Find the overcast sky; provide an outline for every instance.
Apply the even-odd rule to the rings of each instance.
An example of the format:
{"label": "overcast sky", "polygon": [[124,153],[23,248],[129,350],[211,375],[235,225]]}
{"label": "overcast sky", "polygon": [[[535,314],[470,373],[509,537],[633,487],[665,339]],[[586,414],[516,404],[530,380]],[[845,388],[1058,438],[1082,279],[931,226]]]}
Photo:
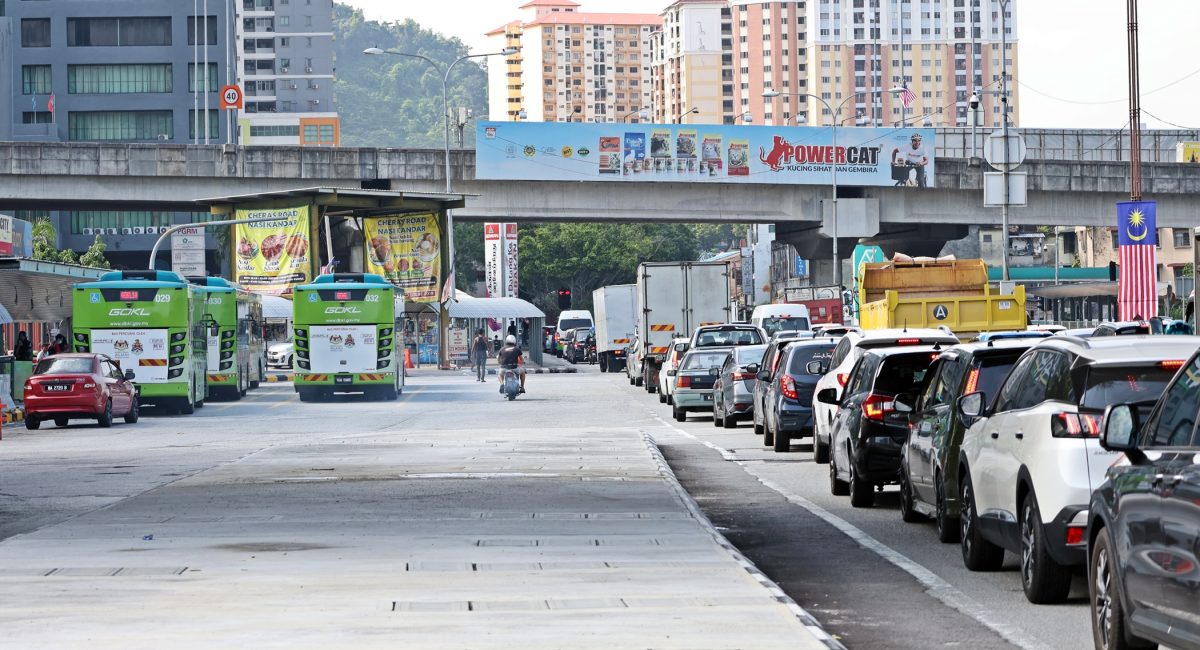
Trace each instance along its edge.
{"label": "overcast sky", "polygon": [[[1018,5],[1019,69],[1015,76],[1021,86],[1020,125],[1030,127],[1119,128],[1128,121],[1126,58],[1126,0],[1014,0]],[[1188,128],[1200,128],[1200,59],[1186,54],[1200,24],[1200,0],[1151,0],[1139,4],[1143,121],[1151,127],[1173,128],[1168,122]],[[463,39],[476,53],[486,48],[484,33],[517,17],[517,8],[528,0],[341,0],[363,9],[368,18],[387,21],[411,18],[429,29]],[[667,0],[578,0],[583,11],[647,12],[667,6]]]}

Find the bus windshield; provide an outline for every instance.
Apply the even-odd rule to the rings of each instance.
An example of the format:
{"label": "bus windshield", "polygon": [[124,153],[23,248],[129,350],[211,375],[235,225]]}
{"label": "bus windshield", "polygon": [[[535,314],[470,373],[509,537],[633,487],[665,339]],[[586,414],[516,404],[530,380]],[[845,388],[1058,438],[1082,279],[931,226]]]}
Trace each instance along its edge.
{"label": "bus windshield", "polygon": [[769,337],[780,331],[794,331],[809,330],[810,326],[809,319],[804,317],[768,317],[763,320],[762,327]]}

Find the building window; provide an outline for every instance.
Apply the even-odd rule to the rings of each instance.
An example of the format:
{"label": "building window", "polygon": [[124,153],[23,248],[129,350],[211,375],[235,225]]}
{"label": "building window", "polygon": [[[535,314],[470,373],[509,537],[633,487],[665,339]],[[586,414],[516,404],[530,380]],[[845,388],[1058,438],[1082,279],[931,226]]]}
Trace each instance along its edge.
{"label": "building window", "polygon": [[251,137],[299,137],[299,125],[252,125],[250,129]]}
{"label": "building window", "polygon": [[168,46],[172,44],[171,35],[171,17],[123,17],[119,18],[67,18],[67,34],[68,46]]}
{"label": "building window", "polygon": [[36,94],[49,94],[52,92],[51,87],[51,65],[26,65],[22,67],[22,80],[23,94],[27,95]]}
{"label": "building window", "polygon": [[118,141],[139,140],[150,141],[162,139],[170,140],[174,138],[174,126],[171,110],[153,110],[149,111],[95,111],[89,112],[73,111],[68,114],[68,136],[70,141]]}
{"label": "building window", "polygon": [[283,26],[289,26],[290,24],[290,17],[288,16],[281,16],[280,18],[279,16],[280,25]]}
{"label": "building window", "polygon": [[48,111],[27,111],[22,113],[22,124],[47,124],[52,123],[52,114]]}
{"label": "building window", "polygon": [[[193,110],[189,110],[188,120],[189,136],[190,140],[202,139],[206,137],[211,138],[218,138],[220,131],[220,117],[218,109],[211,109],[207,111],[208,119],[207,133],[203,123],[197,125],[197,112]],[[197,126],[199,126],[199,133],[197,133]],[[205,112],[201,110],[201,115]]]}
{"label": "building window", "polygon": [[1173,231],[1174,246],[1177,248],[1186,248],[1191,247],[1191,233],[1186,229],[1175,228]]}
{"label": "building window", "polygon": [[218,82],[217,63],[208,63],[207,85],[203,76],[203,64],[199,65],[192,63],[188,63],[188,92],[194,92],[198,89],[203,91],[206,84],[208,92],[216,92],[218,89]]}
{"label": "building window", "polygon": [[217,20],[215,16],[200,17],[194,16],[189,16],[187,22],[188,45],[194,45],[198,43],[205,43],[208,45],[216,45],[218,41]]}
{"label": "building window", "polygon": [[139,93],[172,93],[172,65],[168,64],[116,64],[94,65],[68,65],[68,94],[116,94]]}
{"label": "building window", "polygon": [[21,19],[21,41],[22,47],[50,47],[51,43],[50,28],[50,18],[39,18],[35,19]]}

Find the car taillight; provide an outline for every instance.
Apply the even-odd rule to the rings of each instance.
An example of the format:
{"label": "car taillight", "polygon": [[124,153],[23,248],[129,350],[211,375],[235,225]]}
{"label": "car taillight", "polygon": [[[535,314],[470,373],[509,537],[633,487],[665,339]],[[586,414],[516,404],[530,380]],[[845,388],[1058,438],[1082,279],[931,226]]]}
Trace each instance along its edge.
{"label": "car taillight", "polygon": [[1066,545],[1082,545],[1084,540],[1084,535],[1086,528],[1083,526],[1069,526],[1066,530]]}
{"label": "car taillight", "polygon": [[1184,360],[1165,360],[1160,362],[1160,367],[1170,370],[1177,370],[1181,367],[1186,363]]}
{"label": "car taillight", "polygon": [[900,346],[913,345],[917,345],[921,343],[921,339],[917,338],[904,338],[896,340],[896,345]]}
{"label": "car taillight", "polygon": [[867,396],[861,405],[865,416],[868,420],[877,421],[882,421],[886,414],[895,410],[895,402],[892,396],[871,393]]}
{"label": "car taillight", "polygon": [[1078,439],[1089,438],[1098,438],[1103,426],[1103,415],[1099,414],[1071,413],[1058,413],[1051,416],[1051,432],[1053,437]]}
{"label": "car taillight", "polygon": [[676,376],[676,388],[688,388],[691,386],[692,380],[690,376],[683,375],[685,376]]}
{"label": "car taillight", "polygon": [[84,383],[82,386],[83,390],[84,389],[96,388],[96,384],[91,382],[87,382],[89,383]]}
{"label": "car taillight", "polygon": [[839,386],[845,386],[848,379],[848,373],[838,373],[836,377],[838,382]]}
{"label": "car taillight", "polygon": [[739,371],[732,374],[732,381],[742,381],[754,379],[756,378],[756,374],[744,371]]}
{"label": "car taillight", "polygon": [[963,394],[970,394],[977,391],[980,369],[976,367],[971,370],[968,377],[965,389]]}
{"label": "car taillight", "polygon": [[794,378],[786,374],[782,376],[780,385],[782,394],[788,399],[797,400],[798,398],[798,392]]}

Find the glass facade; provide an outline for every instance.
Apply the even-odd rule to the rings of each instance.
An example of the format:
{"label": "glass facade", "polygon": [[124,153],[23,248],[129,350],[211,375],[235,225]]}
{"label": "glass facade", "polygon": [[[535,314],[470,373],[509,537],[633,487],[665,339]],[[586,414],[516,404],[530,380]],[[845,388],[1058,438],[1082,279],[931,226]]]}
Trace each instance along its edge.
{"label": "glass facade", "polygon": [[174,135],[174,128],[171,110],[152,110],[150,111],[118,111],[70,112],[68,118],[68,136],[70,141],[115,141],[172,139]]}
{"label": "glass facade", "polygon": [[[203,90],[204,83],[203,64],[198,65],[193,63],[188,63],[188,92],[194,92],[198,89]],[[218,92],[218,82],[217,63],[208,63],[207,86],[209,92]]]}
{"label": "glass facade", "polygon": [[52,77],[50,65],[25,65],[21,67],[22,73],[22,91],[24,95],[39,94],[49,94],[52,92],[51,87],[51,81]]}
{"label": "glass facade", "polygon": [[67,18],[67,44],[74,47],[89,46],[168,46],[172,44],[171,33],[171,17],[162,17],[77,18]]}
{"label": "glass facade", "polygon": [[[208,131],[207,136],[210,138],[218,138],[220,134],[220,111],[216,109],[210,109],[208,112]],[[197,134],[197,128],[196,111],[189,110],[188,120],[189,136],[189,140],[202,139],[206,136],[203,123],[199,124],[199,134]]]}
{"label": "glass facade", "polygon": [[68,92],[72,94],[115,94],[138,93],[170,93],[173,89],[171,64],[115,64],[93,65],[68,65]]}
{"label": "glass facade", "polygon": [[304,138],[307,143],[331,143],[335,142],[333,125],[305,125],[304,130]]}
{"label": "glass facade", "polygon": [[22,124],[48,124],[53,122],[51,113],[47,111],[26,111],[22,113]]}
{"label": "glass facade", "polygon": [[189,16],[187,28],[188,38],[188,45],[194,45],[198,43],[206,43],[209,45],[216,45],[218,41],[217,34],[217,20],[215,16],[208,16],[206,21],[202,18],[198,21],[196,16]]}
{"label": "glass facade", "polygon": [[[169,212],[134,211],[71,211],[62,213],[72,234],[78,235],[85,234],[84,229],[91,229],[93,234],[107,235],[110,229],[115,229],[119,235],[123,228],[138,229],[170,227],[176,222],[175,213]],[[183,213],[183,223],[194,223],[207,221],[213,218],[207,213]]]}
{"label": "glass facade", "polygon": [[258,125],[256,126],[251,126],[250,131],[251,137],[297,137],[299,134],[299,125]]}

